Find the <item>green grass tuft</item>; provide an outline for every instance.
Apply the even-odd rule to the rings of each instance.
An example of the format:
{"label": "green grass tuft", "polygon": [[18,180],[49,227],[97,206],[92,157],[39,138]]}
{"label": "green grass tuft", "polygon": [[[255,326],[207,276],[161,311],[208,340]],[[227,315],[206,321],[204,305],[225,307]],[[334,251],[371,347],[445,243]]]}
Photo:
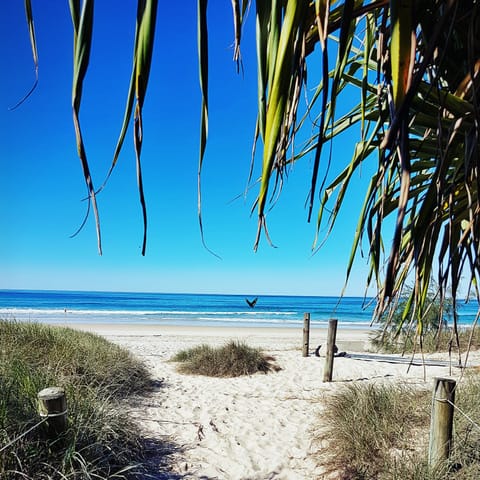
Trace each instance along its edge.
{"label": "green grass tuft", "polygon": [[456,392],[456,406],[468,415],[472,422],[456,411],[454,417],[454,431],[453,448],[449,462],[437,471],[428,471],[428,441],[431,405],[431,392],[392,384],[379,385],[371,384],[351,384],[326,399],[325,411],[320,421],[326,427],[316,440],[322,445],[317,460],[327,470],[335,473],[335,478],[342,480],[477,480],[480,476],[480,413],[478,407],[480,400],[480,376],[470,375],[459,383]]}
{"label": "green grass tuft", "polygon": [[[409,445],[408,435],[414,430],[426,426],[425,420],[416,402],[416,394],[402,387],[384,386],[369,384],[350,384],[327,400],[326,410],[322,419],[327,426],[327,432],[320,439],[327,440],[328,464],[330,469],[340,471],[340,479],[377,479],[387,463],[392,449],[403,449]],[[428,403],[427,396],[424,401]]]}
{"label": "green grass tuft", "polygon": [[272,357],[266,356],[258,349],[250,347],[243,343],[232,341],[221,347],[215,348],[205,344],[188,349],[180,351],[173,357],[172,361],[180,363],[178,370],[183,373],[220,377],[234,377],[253,374],[260,372],[278,371],[280,369],[273,363],[275,359]]}
{"label": "green grass tuft", "polygon": [[139,429],[121,410],[119,401],[130,395],[142,393],[149,389],[151,382],[147,369],[127,351],[99,336],[66,328],[52,327],[40,324],[0,320],[0,445],[4,445],[40,421],[37,409],[37,393],[48,386],[58,386],[66,389],[68,416],[68,430],[56,440],[47,439],[45,425],[34,430],[0,454],[0,477],[4,480],[79,479],[134,478],[132,467],[142,456],[142,441],[138,433]]}

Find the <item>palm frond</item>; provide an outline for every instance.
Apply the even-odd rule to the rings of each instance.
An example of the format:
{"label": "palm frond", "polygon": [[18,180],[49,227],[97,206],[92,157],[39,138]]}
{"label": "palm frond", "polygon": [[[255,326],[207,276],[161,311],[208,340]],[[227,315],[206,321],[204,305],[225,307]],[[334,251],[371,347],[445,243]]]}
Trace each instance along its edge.
{"label": "palm frond", "polygon": [[[294,20],[297,37],[305,37],[305,55],[315,55],[315,45],[319,45],[320,64],[322,81],[296,128],[291,128],[286,116],[288,99],[297,95],[292,86],[296,71],[306,72],[308,68],[305,58],[289,50],[288,69],[280,70],[278,61],[260,63],[268,66],[267,81],[259,86],[259,92],[268,92],[262,180],[258,197],[259,229],[265,225],[264,211],[269,184],[282,176],[288,162],[282,162],[282,151],[315,110],[319,130],[292,159],[314,155],[309,211],[313,209],[320,160],[323,156],[322,145],[348,130],[360,131],[360,138],[351,161],[333,181],[323,182],[319,189],[322,194],[317,222],[317,235],[326,220],[328,237],[343,206],[351,179],[376,152],[378,156],[378,167],[370,182],[354,238],[347,270],[347,280],[363,238],[367,240],[371,267],[368,282],[375,281],[379,289],[379,314],[384,311],[412,274],[415,280],[411,303],[420,333],[431,280],[437,275],[440,289],[446,289],[447,282],[456,286],[452,291],[455,296],[464,273],[468,284],[477,286],[480,273],[478,257],[480,247],[478,158],[480,146],[479,85],[480,56],[478,10],[477,2],[392,2],[328,2],[317,0],[302,12],[303,18]],[[335,68],[328,70],[329,52],[325,32],[339,31]],[[343,98],[351,103],[353,89],[357,89],[359,101],[345,114],[336,120],[336,106]],[[383,250],[386,219],[397,216],[388,257]],[[283,34],[294,6],[289,3],[281,15],[279,31]],[[269,45],[276,45],[275,29],[269,31]],[[361,49],[354,45],[354,37],[360,37]],[[275,56],[280,48],[266,50]],[[264,114],[260,101],[259,118]]]}

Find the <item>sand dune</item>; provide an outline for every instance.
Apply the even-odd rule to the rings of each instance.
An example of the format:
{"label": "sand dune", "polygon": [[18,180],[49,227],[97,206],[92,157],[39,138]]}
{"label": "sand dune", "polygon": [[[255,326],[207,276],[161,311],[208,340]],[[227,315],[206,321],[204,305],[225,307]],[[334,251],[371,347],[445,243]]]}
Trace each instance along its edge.
{"label": "sand dune", "polygon": [[[287,480],[323,478],[322,469],[315,460],[314,453],[323,447],[311,441],[316,429],[321,428],[321,415],[324,397],[348,382],[403,382],[430,389],[433,376],[458,376],[461,370],[444,365],[414,365],[409,367],[404,363],[391,363],[378,358],[358,358],[340,357],[335,359],[333,382],[325,384],[322,380],[325,359],[314,355],[304,358],[301,353],[302,333],[291,329],[259,329],[168,327],[142,327],[82,325],[82,329],[94,331],[127,348],[147,363],[160,387],[139,405],[133,406],[132,415],[138,418],[147,435],[172,441],[179,447],[167,457],[172,478],[199,479],[250,480],[283,479]],[[179,350],[203,343],[220,346],[230,339],[243,340],[251,346],[257,346],[276,358],[276,362],[281,368],[280,372],[233,378],[216,378],[179,374],[170,359]],[[338,329],[337,344],[340,350],[349,353],[365,353],[368,342],[368,331]],[[310,350],[326,341],[326,330],[311,332]],[[473,361],[478,360],[476,354],[471,357]]]}

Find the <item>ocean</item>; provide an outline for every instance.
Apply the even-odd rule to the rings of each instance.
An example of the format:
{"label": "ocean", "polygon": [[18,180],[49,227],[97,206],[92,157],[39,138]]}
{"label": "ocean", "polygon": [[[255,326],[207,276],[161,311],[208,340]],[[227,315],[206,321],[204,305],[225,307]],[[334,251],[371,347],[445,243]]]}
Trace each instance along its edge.
{"label": "ocean", "polygon": [[[0,290],[0,318],[33,321],[57,324],[95,323],[159,325],[218,326],[260,327],[286,327],[297,328],[303,325],[304,313],[310,313],[312,326],[327,326],[330,319],[337,318],[339,328],[364,328],[370,326],[374,307],[370,299],[354,297],[282,296],[260,295],[252,309],[246,302],[254,298],[241,295],[158,293],[134,293],[112,292],[12,290]],[[472,325],[478,310],[478,303],[473,301],[468,304],[462,304],[459,309],[460,325]]]}

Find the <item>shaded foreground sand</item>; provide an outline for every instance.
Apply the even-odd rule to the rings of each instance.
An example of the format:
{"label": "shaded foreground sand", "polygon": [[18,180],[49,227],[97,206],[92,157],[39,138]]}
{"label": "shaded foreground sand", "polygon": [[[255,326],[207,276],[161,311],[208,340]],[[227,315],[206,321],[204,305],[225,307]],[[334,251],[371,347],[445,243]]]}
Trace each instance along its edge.
{"label": "shaded foreground sand", "polygon": [[[184,479],[260,480],[273,479],[297,480],[323,478],[323,471],[313,456],[324,457],[326,445],[317,444],[311,440],[322,426],[321,419],[324,397],[348,382],[400,382],[430,389],[433,377],[459,377],[461,370],[447,366],[414,365],[407,371],[408,364],[387,362],[377,356],[371,361],[338,356],[334,362],[333,383],[323,383],[322,378],[325,359],[314,356],[313,352],[318,345],[325,349],[327,333],[326,329],[314,329],[310,335],[310,357],[302,357],[302,331],[294,329],[230,328],[105,325],[90,324],[73,327],[98,333],[130,350],[147,364],[160,387],[138,405],[132,407],[132,415],[139,419],[147,435],[171,441],[178,445],[178,450],[169,454],[164,465],[159,465],[159,478]],[[179,350],[200,344],[221,345],[232,339],[245,341],[248,345],[259,347],[266,353],[275,357],[280,372],[233,378],[216,378],[179,374],[170,359]],[[338,351],[365,353],[368,349],[369,330],[348,330],[339,328],[337,332]],[[470,355],[471,362],[478,364],[479,358],[477,353]],[[446,360],[447,356],[435,354],[435,358]]]}

